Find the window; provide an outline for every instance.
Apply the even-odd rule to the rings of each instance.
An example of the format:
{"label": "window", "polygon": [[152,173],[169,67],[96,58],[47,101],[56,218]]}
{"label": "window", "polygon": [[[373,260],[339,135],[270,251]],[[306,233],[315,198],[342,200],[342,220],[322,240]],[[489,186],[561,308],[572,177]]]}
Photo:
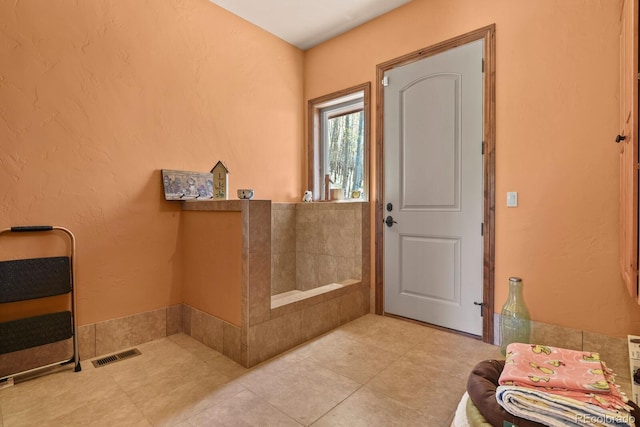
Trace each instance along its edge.
{"label": "window", "polygon": [[370,85],[368,83],[308,101],[309,103],[309,187],[313,192],[314,200],[326,200],[330,198],[329,189],[340,189],[345,199],[353,199],[368,200],[368,177],[369,91]]}

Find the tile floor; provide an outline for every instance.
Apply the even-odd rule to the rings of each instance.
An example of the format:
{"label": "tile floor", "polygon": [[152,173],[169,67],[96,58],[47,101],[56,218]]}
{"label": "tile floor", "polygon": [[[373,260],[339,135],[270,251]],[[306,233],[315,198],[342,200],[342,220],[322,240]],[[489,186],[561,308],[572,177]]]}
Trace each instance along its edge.
{"label": "tile floor", "polygon": [[63,371],[20,383],[0,390],[0,427],[29,426],[186,426],[393,426],[448,426],[465,388],[467,374],[478,361],[499,356],[498,348],[470,338],[396,319],[369,314],[251,369],[246,369],[184,334],[179,334],[137,346],[142,355],[96,369],[89,361],[83,361],[81,372]]}

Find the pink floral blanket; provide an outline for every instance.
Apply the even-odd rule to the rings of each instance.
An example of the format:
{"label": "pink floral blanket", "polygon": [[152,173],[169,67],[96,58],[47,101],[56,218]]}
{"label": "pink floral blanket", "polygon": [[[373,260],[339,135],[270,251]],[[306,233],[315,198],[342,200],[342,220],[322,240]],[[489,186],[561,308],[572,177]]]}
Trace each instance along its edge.
{"label": "pink floral blanket", "polygon": [[513,343],[508,346],[504,369],[499,380],[499,385],[528,387],[581,401],[581,402],[594,404],[607,409],[620,409],[631,410],[626,403],[626,398],[620,392],[614,380],[614,373],[601,361],[598,353],[579,351],[553,347],[529,344]]}

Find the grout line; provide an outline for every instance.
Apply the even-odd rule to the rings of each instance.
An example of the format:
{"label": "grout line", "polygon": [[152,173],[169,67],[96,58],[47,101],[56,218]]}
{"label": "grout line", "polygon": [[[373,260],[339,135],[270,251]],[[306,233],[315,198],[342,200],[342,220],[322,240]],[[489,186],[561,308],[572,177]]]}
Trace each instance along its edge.
{"label": "grout line", "polygon": [[343,399],[330,408],[325,412],[309,424],[309,426],[313,425],[331,412],[343,403],[353,395],[364,387],[366,383],[364,384],[360,384],[360,386],[352,392],[350,393]]}

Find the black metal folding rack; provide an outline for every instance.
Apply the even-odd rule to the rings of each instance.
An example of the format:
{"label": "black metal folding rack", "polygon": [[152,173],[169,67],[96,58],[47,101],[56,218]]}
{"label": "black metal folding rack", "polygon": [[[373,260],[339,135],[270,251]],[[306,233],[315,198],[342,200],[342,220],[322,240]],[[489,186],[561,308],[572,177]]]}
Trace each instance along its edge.
{"label": "black metal folding rack", "polygon": [[0,354],[6,354],[73,338],[73,355],[70,359],[57,361],[0,377],[1,381],[51,368],[73,363],[76,373],[81,370],[78,348],[76,316],[75,312],[77,304],[74,286],[75,269],[74,258],[76,247],[75,238],[72,232],[66,228],[54,226],[19,226],[0,230],[0,236],[6,233],[22,233],[62,231],[70,239],[70,248],[68,256],[49,257],[0,261],[0,310],[4,304],[62,295],[69,295],[70,310],[54,312],[2,322],[0,324]]}

